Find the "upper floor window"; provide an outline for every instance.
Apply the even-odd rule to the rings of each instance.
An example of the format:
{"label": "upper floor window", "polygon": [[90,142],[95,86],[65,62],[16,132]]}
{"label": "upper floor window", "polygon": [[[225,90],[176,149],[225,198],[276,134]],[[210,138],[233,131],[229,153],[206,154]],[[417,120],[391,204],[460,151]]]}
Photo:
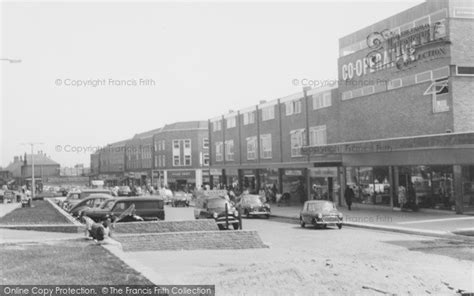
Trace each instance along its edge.
{"label": "upper floor window", "polygon": [[320,125],[322,126],[318,126],[312,127],[310,129],[310,144],[311,146],[315,146],[326,145],[327,143],[327,134],[326,125]]}
{"label": "upper floor window", "polygon": [[234,141],[232,140],[227,140],[229,141],[225,141],[225,146],[226,160],[234,161]]}
{"label": "upper floor window", "polygon": [[236,116],[233,116],[226,119],[226,128],[232,128],[236,126]]}
{"label": "upper floor window", "polygon": [[448,97],[445,95],[449,93],[449,89],[448,78],[443,78],[445,79],[440,79],[433,82],[427,89],[423,95],[432,95],[432,107],[434,113],[445,112],[450,110],[448,103]]}
{"label": "upper floor window", "polygon": [[243,113],[243,123],[244,125],[253,124],[255,121],[255,112],[252,111],[250,112]]}
{"label": "upper floor window", "polygon": [[216,161],[222,161],[223,159],[223,142],[216,142],[215,145],[215,151],[216,157]]}
{"label": "upper floor window", "polygon": [[319,109],[331,106],[332,105],[331,96],[331,92],[324,92],[326,93],[321,93],[313,96],[313,110]]}
{"label": "upper floor window", "polygon": [[217,120],[213,122],[212,123],[214,133],[215,131],[219,131],[222,130],[222,122],[221,120]]}
{"label": "upper floor window", "polygon": [[260,136],[260,141],[261,145],[260,155],[262,159],[271,159],[272,157],[272,141],[271,134],[265,134]]}
{"label": "upper floor window", "polygon": [[275,115],[275,107],[273,106],[269,106],[271,107],[266,107],[261,109],[262,111],[262,121],[264,121],[274,119]]}
{"label": "upper floor window", "polygon": [[247,158],[248,160],[252,160],[256,159],[257,154],[257,137],[255,136],[251,137],[249,137],[245,140],[247,140]]}
{"label": "upper floor window", "polygon": [[203,153],[203,166],[209,166],[210,162],[209,161],[209,154],[207,153]]}
{"label": "upper floor window", "polygon": [[204,149],[208,149],[209,147],[209,140],[208,138],[204,138],[203,141],[203,147]]}
{"label": "upper floor window", "polygon": [[296,100],[294,101],[286,102],[285,105],[286,115],[298,114],[301,113],[301,100]]}
{"label": "upper floor window", "polygon": [[297,130],[294,130],[290,132],[291,152],[291,156],[294,157],[302,156],[301,149],[302,147],[306,145],[306,136],[305,129],[301,129]]}

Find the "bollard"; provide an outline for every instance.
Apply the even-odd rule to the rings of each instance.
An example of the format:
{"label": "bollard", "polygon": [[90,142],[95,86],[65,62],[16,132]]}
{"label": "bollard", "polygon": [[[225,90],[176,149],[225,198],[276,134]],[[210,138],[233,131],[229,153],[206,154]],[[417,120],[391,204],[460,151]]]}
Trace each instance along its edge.
{"label": "bollard", "polygon": [[240,209],[238,212],[239,226],[239,230],[242,230],[242,215]]}

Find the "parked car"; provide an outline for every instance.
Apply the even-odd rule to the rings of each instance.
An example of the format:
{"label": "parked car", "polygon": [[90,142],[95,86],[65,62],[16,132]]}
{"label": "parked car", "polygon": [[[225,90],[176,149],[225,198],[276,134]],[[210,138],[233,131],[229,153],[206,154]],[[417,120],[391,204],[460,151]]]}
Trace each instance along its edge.
{"label": "parked car", "polygon": [[330,201],[322,200],[312,200],[310,201],[306,201],[300,214],[300,225],[304,228],[308,224],[314,225],[316,227],[325,227],[335,225],[341,230],[343,222],[343,217],[342,213],[338,211],[334,203]]}
{"label": "parked car", "polygon": [[93,220],[97,222],[103,220],[108,216],[119,216],[133,204],[135,205],[135,214],[141,217],[145,220],[165,220],[164,206],[164,202],[162,198],[154,197],[121,197],[104,201],[100,207],[95,208],[85,209],[82,211],[82,215],[90,217]]}
{"label": "parked car", "polygon": [[269,203],[263,203],[259,195],[244,194],[240,197],[239,202],[235,205],[242,215],[244,215],[248,218],[254,216],[263,216],[269,218],[271,212]]}
{"label": "parked car", "polygon": [[188,207],[190,202],[192,198],[192,195],[184,192],[176,192],[170,199],[170,200],[172,207],[180,207],[178,206]]}
{"label": "parked car", "polygon": [[111,199],[114,197],[108,194],[99,193],[97,194],[92,194],[88,197],[84,199],[81,200],[69,210],[69,212],[72,216],[76,217],[80,216],[81,212],[89,208],[96,208],[100,206],[105,200]]}
{"label": "parked car", "polygon": [[111,191],[107,189],[84,189],[79,192],[75,191],[76,192],[70,192],[62,204],[62,208],[68,211],[78,203],[82,200],[88,197],[93,194],[106,194],[111,195]]}
{"label": "parked car", "polygon": [[131,190],[129,186],[120,186],[118,189],[118,196],[131,196]]}
{"label": "parked car", "polygon": [[[212,197],[208,198],[200,198],[196,200],[196,206],[195,204],[194,214],[196,219],[214,219],[218,225],[219,229],[228,229],[228,226],[232,225],[235,230],[239,229],[240,225],[239,213],[231,203],[226,199],[222,197]],[[227,207],[227,213],[226,210],[226,205]]]}

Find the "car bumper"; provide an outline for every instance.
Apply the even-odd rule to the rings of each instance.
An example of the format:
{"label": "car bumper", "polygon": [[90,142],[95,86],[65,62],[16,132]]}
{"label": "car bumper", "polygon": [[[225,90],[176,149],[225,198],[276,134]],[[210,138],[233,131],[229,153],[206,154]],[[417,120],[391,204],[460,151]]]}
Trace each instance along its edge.
{"label": "car bumper", "polygon": [[220,217],[216,219],[215,220],[218,225],[225,225],[226,223],[231,224],[239,223],[239,220],[233,216],[229,216],[227,222],[226,221],[225,217]]}
{"label": "car bumper", "polygon": [[249,211],[249,215],[269,215],[271,214],[270,211],[266,211],[256,210],[254,211]]}

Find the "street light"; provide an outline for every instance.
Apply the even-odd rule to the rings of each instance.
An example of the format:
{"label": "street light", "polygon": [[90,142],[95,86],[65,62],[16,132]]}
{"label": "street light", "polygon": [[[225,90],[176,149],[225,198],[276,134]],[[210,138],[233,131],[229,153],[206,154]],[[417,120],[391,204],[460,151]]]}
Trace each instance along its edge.
{"label": "street light", "polygon": [[29,143],[24,143],[21,145],[30,145],[31,147],[31,153],[32,177],[32,186],[31,184],[32,190],[32,199],[34,199],[35,195],[35,191],[36,189],[35,184],[35,180],[34,163],[34,145],[43,145],[43,143],[35,142],[37,143],[31,142]]}

